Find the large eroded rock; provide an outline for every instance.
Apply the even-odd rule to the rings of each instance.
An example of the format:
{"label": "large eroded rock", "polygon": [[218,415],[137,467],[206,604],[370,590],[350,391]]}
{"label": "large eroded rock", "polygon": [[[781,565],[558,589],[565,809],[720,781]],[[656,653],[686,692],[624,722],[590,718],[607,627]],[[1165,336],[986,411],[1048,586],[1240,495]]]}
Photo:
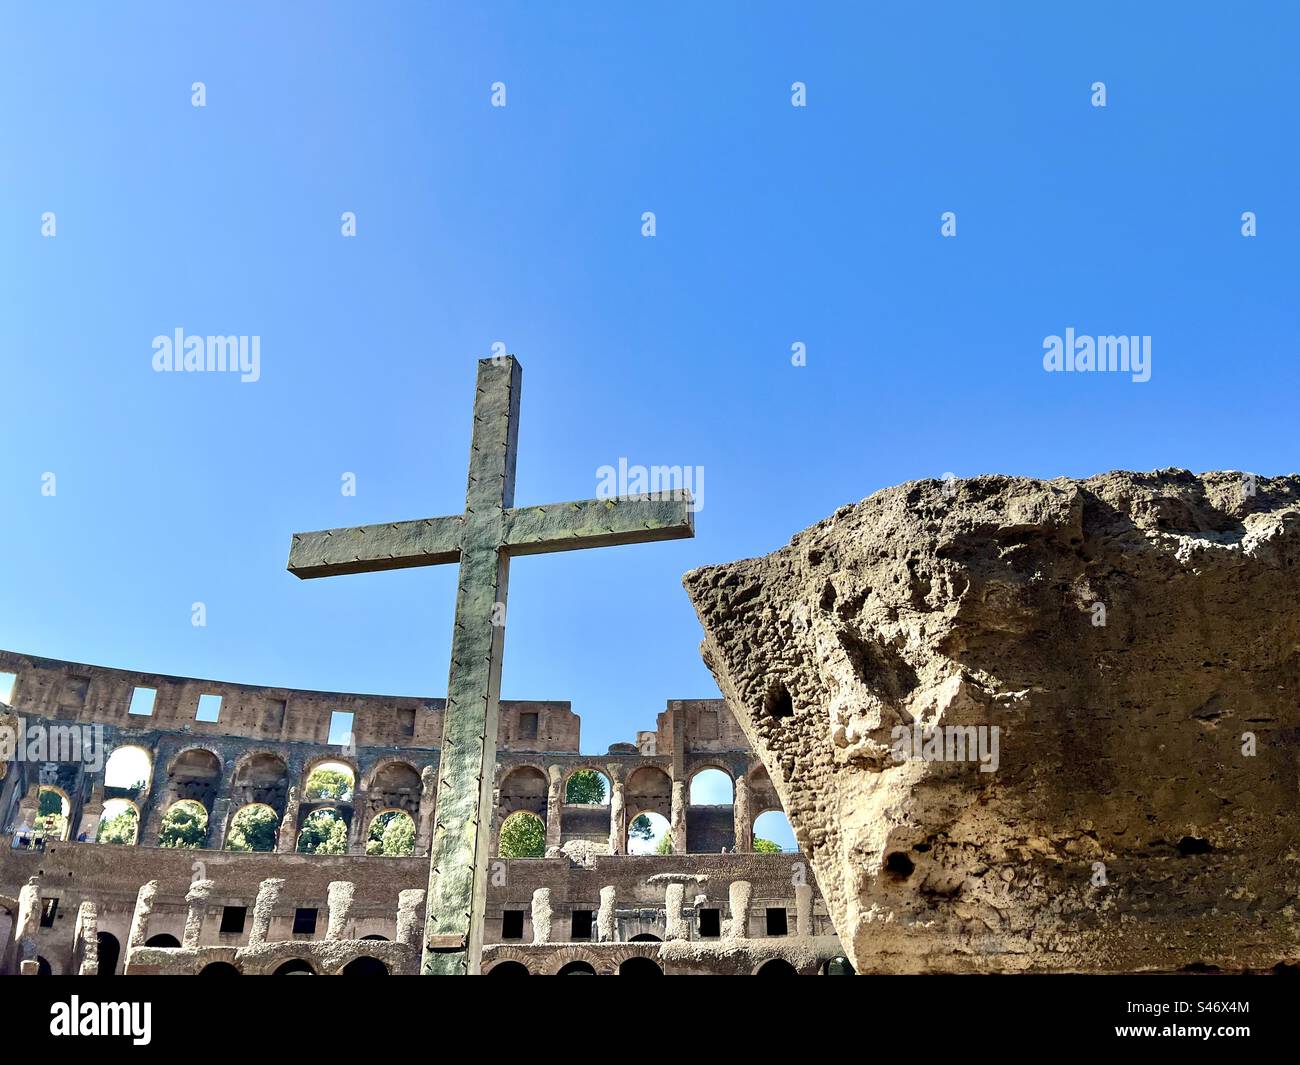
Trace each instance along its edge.
{"label": "large eroded rock", "polygon": [[1115,472],[1080,481],[987,476],[959,482],[920,481],[885,490],[802,532],[772,555],[692,571],[684,582],[705,629],[704,658],[767,766],[854,964],[861,971],[1173,970],[1202,966],[1260,970],[1300,960],[1300,476],[1253,481],[1241,473]]}

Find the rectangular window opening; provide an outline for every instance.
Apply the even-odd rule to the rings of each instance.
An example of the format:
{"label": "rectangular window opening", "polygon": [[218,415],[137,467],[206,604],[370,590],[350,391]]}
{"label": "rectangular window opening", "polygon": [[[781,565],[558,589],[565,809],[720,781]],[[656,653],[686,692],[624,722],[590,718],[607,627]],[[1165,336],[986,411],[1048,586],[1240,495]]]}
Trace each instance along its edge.
{"label": "rectangular window opening", "polygon": [[13,696],[16,688],[17,674],[10,672],[6,672],[0,671],[0,702],[10,706],[13,706]]}
{"label": "rectangular window opening", "polygon": [[298,908],[295,912],[293,927],[293,935],[315,934],[318,910],[314,908]]}
{"label": "rectangular window opening", "polygon": [[784,907],[766,908],[766,935],[774,937],[788,935],[787,912]]}
{"label": "rectangular window opening", "polygon": [[43,898],[41,901],[42,907],[40,921],[40,927],[45,928],[51,928],[54,924],[58,909],[59,900],[56,898]]}
{"label": "rectangular window opening", "polygon": [[222,695],[202,694],[199,697],[195,720],[199,722],[215,723],[219,721],[222,702]]}
{"label": "rectangular window opening", "polygon": [[134,687],[129,710],[129,715],[150,717],[153,715],[156,696],[156,689],[141,687]]}
{"label": "rectangular window opening", "polygon": [[524,932],[524,910],[504,910],[502,916],[502,940],[522,940]]}
{"label": "rectangular window opening", "polygon": [[573,910],[571,918],[571,941],[587,941],[592,938],[593,916],[593,910]]}
{"label": "rectangular window opening", "polygon": [[342,746],[352,746],[353,728],[353,722],[354,716],[352,712],[338,711],[332,711],[331,716],[329,734],[327,742],[331,745]]}
{"label": "rectangular window opening", "polygon": [[519,727],[518,738],[525,740],[532,740],[538,737],[538,714],[534,712],[521,712],[519,716]]}
{"label": "rectangular window opening", "polygon": [[721,911],[717,908],[701,908],[698,912],[698,933],[701,938],[720,938],[721,922]]}
{"label": "rectangular window opening", "polygon": [[221,935],[234,935],[241,934],[244,930],[246,914],[246,906],[224,906],[222,912],[220,930]]}

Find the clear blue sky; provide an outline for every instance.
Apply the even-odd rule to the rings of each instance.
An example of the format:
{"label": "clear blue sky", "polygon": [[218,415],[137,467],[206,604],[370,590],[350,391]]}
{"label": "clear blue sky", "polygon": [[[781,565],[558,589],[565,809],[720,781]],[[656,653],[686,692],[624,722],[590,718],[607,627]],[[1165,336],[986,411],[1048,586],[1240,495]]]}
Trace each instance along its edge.
{"label": "clear blue sky", "polygon": [[[319,689],[438,695],[445,691],[455,574],[451,567],[300,582],[283,569],[293,531],[458,512],[462,509],[475,363],[502,340],[525,366],[517,502],[591,497],[602,463],[701,464],[707,475],[696,540],[518,559],[513,565],[503,696],[572,699],[591,751],[650,727],[666,699],[717,695],[698,655],[699,628],[679,581],[690,567],[771,551],[842,504],[908,479],[989,472],[1083,476],[1114,467],[1294,471],[1298,319],[1295,7],[1035,4],[807,5],[78,4],[5,3],[0,18],[0,487],[0,645],[31,653],[139,669]],[[1065,331],[1151,335],[1152,380],[1044,373],[1042,338]],[[180,327],[191,333],[260,336],[261,381],[152,372],[152,339]],[[1259,236],[1240,235],[1242,211],[1257,212]],[[790,106],[791,82],[807,83],[807,108]],[[939,236],[943,211],[957,212],[958,236]],[[340,236],[341,212],[356,212],[358,237]],[[206,83],[207,107],[191,107],[192,82]],[[641,237],[642,212],[656,212],[657,236]],[[1096,80],[1107,83],[1107,108],[1089,103]],[[807,344],[807,367],[790,365],[792,343]],[[42,213],[56,213],[57,237],[41,237]],[[192,602],[206,603],[207,627],[191,626]],[[506,83],[507,107],[490,106],[494,81]],[[356,498],[340,494],[342,473],[357,474]],[[56,473],[56,497],[41,495],[43,473]]]}

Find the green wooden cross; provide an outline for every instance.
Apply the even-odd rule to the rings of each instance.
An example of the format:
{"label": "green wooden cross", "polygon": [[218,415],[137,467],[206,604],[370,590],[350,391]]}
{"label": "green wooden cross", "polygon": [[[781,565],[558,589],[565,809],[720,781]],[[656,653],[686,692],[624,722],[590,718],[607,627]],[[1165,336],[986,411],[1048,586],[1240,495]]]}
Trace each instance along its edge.
{"label": "green wooden cross", "polygon": [[477,973],[482,946],[509,561],[512,556],[693,537],[691,496],[683,490],[653,495],[514,508],[513,501],[522,369],[513,356],[479,361],[465,514],[294,535],[287,569],[301,579],[458,562],[460,566],[432,845],[422,972],[428,975]]}

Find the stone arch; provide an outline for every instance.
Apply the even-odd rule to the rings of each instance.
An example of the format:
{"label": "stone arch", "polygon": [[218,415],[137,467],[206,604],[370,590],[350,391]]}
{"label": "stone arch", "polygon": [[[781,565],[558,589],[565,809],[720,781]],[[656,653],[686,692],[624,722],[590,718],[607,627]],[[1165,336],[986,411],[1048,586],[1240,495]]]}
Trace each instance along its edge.
{"label": "stone arch", "polygon": [[[124,797],[114,797],[105,801],[98,827],[96,842],[135,845],[140,842],[141,826],[140,809],[136,802]],[[130,840],[119,838],[119,826],[126,823],[119,820],[127,812],[133,813],[134,833]]]}
{"label": "stone arch", "polygon": [[413,786],[417,801],[421,788],[421,768],[416,766],[410,759],[402,756],[388,756],[377,761],[362,777],[362,786],[367,792],[391,790],[394,784],[401,786]]}
{"label": "stone arch", "polygon": [[[164,847],[198,849],[205,845],[209,826],[209,810],[203,804],[193,799],[178,799],[170,804],[162,813],[160,821],[160,830],[157,845]],[[178,840],[174,827],[168,825],[169,816],[179,807],[191,811],[197,811],[202,816],[195,816],[192,822],[198,835],[196,840]],[[164,841],[165,836],[169,837]]]}
{"label": "stone arch", "polygon": [[509,814],[519,811],[527,811],[535,814],[546,822],[549,781],[547,771],[535,765],[525,764],[511,767],[503,776],[500,784],[498,805],[499,817],[502,823]]}
{"label": "stone arch", "polygon": [[[632,808],[625,820],[624,838],[624,853],[632,855],[658,854],[658,847],[664,838],[671,839],[671,824],[668,818],[656,810],[643,810]],[[650,840],[633,837],[633,827],[642,816],[648,818],[653,829],[658,830],[658,835]]]}
{"label": "stone arch", "polygon": [[282,963],[273,970],[272,975],[278,976],[293,975],[317,975],[315,970],[305,959],[292,959]]}
{"label": "stone arch", "polygon": [[[326,854],[343,854],[347,852],[351,831],[352,809],[348,804],[327,802],[313,808],[301,818],[295,839],[295,850],[299,853]],[[334,825],[339,823],[344,826],[341,840]],[[329,838],[322,838],[325,832],[330,833]]]}
{"label": "stone arch", "polygon": [[308,761],[301,775],[301,796],[304,804],[323,800],[311,796],[309,786],[313,774],[319,770],[340,768],[347,771],[351,781],[351,789],[345,798],[329,798],[323,801],[349,804],[354,800],[360,778],[357,767],[353,761],[347,758],[330,754],[316,757]]}
{"label": "stone arch", "polygon": [[196,974],[202,976],[237,976],[242,975],[241,971],[232,963],[221,961],[215,961],[207,965]]}
{"label": "stone arch", "polygon": [[[612,795],[612,781],[608,769],[594,764],[581,764],[571,768],[564,775],[561,793],[565,804],[597,806],[608,810]],[[579,804],[572,802],[569,796],[569,789],[573,777],[580,772],[591,772],[596,774],[603,780],[605,787],[605,796],[602,802],[594,804]]]}
{"label": "stone arch", "polygon": [[[229,829],[226,835],[225,849],[233,851],[252,851],[266,853],[275,851],[281,824],[281,820],[275,809],[267,803],[252,802],[242,805],[231,814],[229,822]],[[269,830],[269,840],[245,833],[240,825],[241,816],[245,811],[263,809],[269,811],[275,820]],[[244,846],[241,842],[249,844]]]}
{"label": "stone arch", "polygon": [[717,853],[723,850],[734,851],[736,847],[735,822],[734,818],[735,778],[729,770],[716,762],[703,762],[692,767],[687,781],[686,834],[689,853]]}
{"label": "stone arch", "polygon": [[512,959],[502,959],[495,962],[485,971],[483,975],[496,976],[524,976],[531,975],[527,966],[522,962]]}
{"label": "stone arch", "polygon": [[171,949],[179,949],[182,944],[175,936],[165,933],[152,936],[147,939],[144,945],[147,947]]}
{"label": "stone arch", "polygon": [[391,975],[388,966],[378,959],[368,955],[360,955],[343,966],[339,971],[339,975],[348,976],[375,976],[380,975],[384,976]]}
{"label": "stone arch", "polygon": [[[735,790],[735,777],[729,769],[717,763],[701,763],[692,767],[687,780],[687,799],[689,805],[728,806],[734,804]],[[726,802],[697,802],[696,785],[702,774],[711,774],[715,773],[725,778],[729,794]],[[721,787],[721,782],[716,778],[710,778],[704,786],[717,782],[716,786]],[[700,798],[709,797],[701,794]]]}
{"label": "stone arch", "polygon": [[382,849],[384,832],[392,822],[391,814],[410,823],[411,835],[410,849],[399,855],[386,855],[390,856],[410,856],[416,853],[418,827],[414,816],[409,812],[400,808],[389,807],[380,810],[371,817],[366,826],[366,853],[384,857]]}
{"label": "stone arch", "polygon": [[772,958],[757,965],[753,971],[753,975],[768,976],[794,976],[799,975],[797,970],[790,962],[780,958]]}
{"label": "stone arch", "polygon": [[113,748],[104,764],[103,776],[105,798],[127,798],[135,802],[149,793],[154,765],[154,752],[150,748],[136,742],[122,742]]}
{"label": "stone arch", "polygon": [[638,813],[654,812],[671,821],[672,807],[672,781],[668,772],[658,765],[642,765],[633,770],[628,776],[624,787],[625,803],[629,818]]}
{"label": "stone arch", "polygon": [[231,793],[231,806],[239,808],[255,804],[269,806],[279,819],[283,819],[289,784],[289,768],[284,756],[274,750],[258,748],[244,754],[237,762],[232,776]]}
{"label": "stone arch", "polygon": [[777,843],[784,853],[795,853],[798,847],[793,841],[793,828],[783,810],[779,807],[763,809],[753,818],[753,834],[756,839],[761,838]]}
{"label": "stone arch", "polygon": [[[545,852],[546,821],[530,810],[516,810],[502,818],[501,830],[498,834],[497,847],[498,857],[517,858],[539,858],[544,856]],[[531,852],[506,854],[501,852],[508,844],[502,841],[508,839],[507,826],[519,818],[532,818],[540,824],[540,833],[533,833],[540,836],[540,842]]]}
{"label": "stone arch", "polygon": [[[56,814],[38,815],[45,824],[44,834],[47,840],[51,838],[60,841],[65,841],[70,838],[71,830],[72,801],[67,791],[61,787],[53,784],[40,784],[37,791],[38,811],[41,804],[42,796],[48,793],[59,798],[60,811]],[[48,820],[52,816],[56,816],[60,819],[52,823]]]}
{"label": "stone arch", "polygon": [[616,975],[616,964],[612,956],[602,957],[594,951],[578,946],[566,946],[556,951],[546,962],[544,972],[549,975],[565,975],[564,970],[575,963],[588,967],[597,975]]}
{"label": "stone arch", "polygon": [[220,789],[223,775],[223,764],[219,753],[211,747],[203,745],[191,745],[180,750],[168,763],[166,771],[168,789],[176,801],[185,800],[197,802],[209,813]]}
{"label": "stone arch", "polygon": [[633,955],[621,962],[618,968],[618,975],[622,976],[629,975],[635,976],[648,975],[665,976],[663,969],[655,959],[641,955]]}

